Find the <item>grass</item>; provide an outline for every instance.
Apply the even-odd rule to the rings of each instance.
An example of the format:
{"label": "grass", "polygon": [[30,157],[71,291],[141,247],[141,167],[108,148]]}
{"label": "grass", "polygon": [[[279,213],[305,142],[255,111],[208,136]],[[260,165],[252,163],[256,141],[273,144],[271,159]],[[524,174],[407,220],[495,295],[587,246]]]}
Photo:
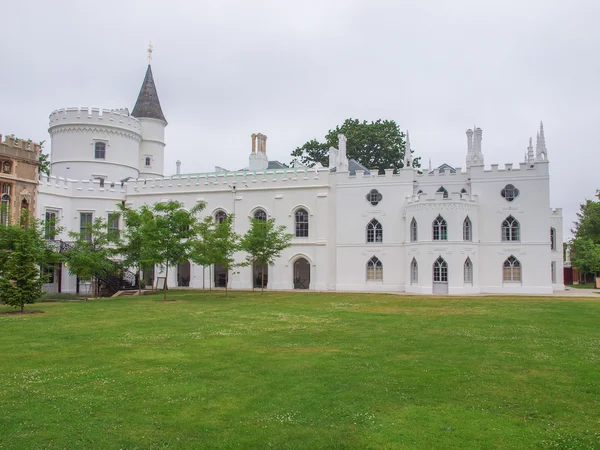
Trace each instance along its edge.
{"label": "grass", "polygon": [[332,448],[591,449],[600,447],[600,301],[550,298],[443,298],[356,294],[272,293],[233,292],[227,300],[221,292],[170,291],[176,302],[160,302],[160,295],[27,305],[45,314],[0,315],[1,362],[0,367],[0,449],[82,448],[123,449],[190,448]]}

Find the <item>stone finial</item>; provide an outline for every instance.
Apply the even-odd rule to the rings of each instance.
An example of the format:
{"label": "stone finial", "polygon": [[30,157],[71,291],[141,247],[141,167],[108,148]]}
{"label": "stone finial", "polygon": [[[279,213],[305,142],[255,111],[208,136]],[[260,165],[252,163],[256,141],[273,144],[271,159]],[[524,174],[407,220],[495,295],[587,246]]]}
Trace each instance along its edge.
{"label": "stone finial", "polygon": [[466,132],[467,138],[467,146],[468,154],[472,154],[473,150],[473,131],[472,129],[468,129]]}
{"label": "stone finial", "polygon": [[178,176],[181,172],[181,162],[182,161],[178,160],[176,162],[176,173]]}
{"label": "stone finial", "polygon": [[406,142],[404,160],[404,166],[405,168],[412,167],[413,163],[412,151],[410,143],[410,139],[408,130],[407,129],[406,136]]}
{"label": "stone finial", "polygon": [[255,153],[256,151],[256,138],[257,136],[254,132],[251,136],[252,142],[252,153]]}
{"label": "stone finial", "polygon": [[526,162],[528,163],[532,163],[534,160],[534,155],[532,143],[532,137],[530,137],[529,142],[529,146],[527,147]]}
{"label": "stone finial", "polygon": [[537,135],[536,150],[536,161],[547,161],[547,151],[545,142],[545,138],[543,124],[544,123],[540,122],[540,129]]}

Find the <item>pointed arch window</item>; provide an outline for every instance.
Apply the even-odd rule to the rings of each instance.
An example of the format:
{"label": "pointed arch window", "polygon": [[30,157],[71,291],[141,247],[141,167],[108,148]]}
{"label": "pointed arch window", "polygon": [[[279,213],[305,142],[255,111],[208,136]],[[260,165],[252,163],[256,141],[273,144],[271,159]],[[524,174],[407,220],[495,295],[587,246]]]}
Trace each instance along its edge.
{"label": "pointed arch window", "polygon": [[440,256],[434,263],[433,268],[433,282],[448,282],[448,266],[446,261]]}
{"label": "pointed arch window", "polygon": [[377,257],[373,256],[367,263],[367,281],[379,281],[383,279],[383,266],[381,261]]}
{"label": "pointed arch window", "polygon": [[448,191],[442,186],[436,191],[439,193],[443,193],[443,198],[448,198]]}
{"label": "pointed arch window", "polygon": [[466,241],[472,241],[472,224],[470,219],[467,215],[463,223],[463,240]]}
{"label": "pointed arch window", "polygon": [[146,167],[150,167],[151,165],[151,157],[147,156],[145,158],[145,165]]}
{"label": "pointed arch window", "polygon": [[460,194],[466,194],[469,192],[465,189],[467,188],[462,188],[460,192],[462,193]]}
{"label": "pointed arch window", "polygon": [[416,219],[413,217],[410,224],[410,242],[417,242],[418,238],[418,227]]}
{"label": "pointed arch window", "polygon": [[10,214],[11,198],[11,185],[7,183],[1,183],[0,202],[0,224],[4,225],[8,225],[9,221]]}
{"label": "pointed arch window", "polygon": [[550,229],[550,236],[551,250],[555,251],[556,249],[556,229],[552,227]]}
{"label": "pointed arch window", "polygon": [[413,256],[410,267],[410,280],[411,284],[417,284],[418,282],[418,264],[415,258]]}
{"label": "pointed arch window", "polygon": [[254,218],[261,221],[265,221],[267,220],[267,216],[266,212],[262,209],[257,209],[254,214]]}
{"label": "pointed arch window", "polygon": [[439,214],[438,217],[434,220],[433,225],[433,240],[447,240],[447,223],[444,218]]}
{"label": "pointed arch window", "polygon": [[508,216],[502,223],[502,241],[506,242],[511,241],[520,241],[520,223],[512,216]]}
{"label": "pointed arch window", "polygon": [[503,264],[503,282],[521,282],[522,277],[521,276],[521,265],[519,261],[512,255],[508,258],[507,258]]}
{"label": "pointed arch window", "polygon": [[309,225],[309,217],[307,211],[302,208],[296,211],[295,216],[295,231],[296,237],[308,237]]}
{"label": "pointed arch window", "polygon": [[215,222],[220,224],[221,223],[227,218],[227,214],[225,211],[221,210],[220,210],[216,212],[215,217]]}
{"label": "pointed arch window", "polygon": [[472,284],[473,282],[473,265],[469,257],[466,258],[464,265],[464,283],[467,284]]}
{"label": "pointed arch window", "polygon": [[375,219],[372,219],[367,226],[367,243],[381,243],[382,241],[383,231],[381,223]]}

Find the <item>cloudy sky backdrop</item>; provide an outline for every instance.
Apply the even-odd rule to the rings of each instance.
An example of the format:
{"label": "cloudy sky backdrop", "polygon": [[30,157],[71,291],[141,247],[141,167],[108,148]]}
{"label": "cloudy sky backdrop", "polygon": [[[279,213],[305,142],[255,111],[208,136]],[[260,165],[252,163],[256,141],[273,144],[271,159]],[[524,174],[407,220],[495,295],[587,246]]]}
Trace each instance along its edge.
{"label": "cloudy sky backdrop", "polygon": [[349,117],[363,120],[392,119],[410,132],[412,146],[425,162],[465,167],[466,129],[475,125],[483,129],[483,149],[486,163],[521,162],[530,136],[535,136],[540,120],[544,121],[551,173],[551,203],[565,209],[565,233],[570,228],[579,204],[600,188],[598,136],[600,125],[600,3],[596,0],[459,0],[379,1],[375,0],[267,1],[234,0],[194,1],[26,1],[3,3],[0,49],[0,133],[38,140],[48,139],[48,116],[54,109],[77,106],[132,109],[146,70],[148,41],[155,47],[152,65],[160,99],[167,121],[166,173],[175,172],[175,160],[182,160],[182,173],[211,171],[216,164],[232,170],[247,165],[253,131],[268,135],[267,155],[286,163],[292,150],[312,138],[323,138],[327,131]]}

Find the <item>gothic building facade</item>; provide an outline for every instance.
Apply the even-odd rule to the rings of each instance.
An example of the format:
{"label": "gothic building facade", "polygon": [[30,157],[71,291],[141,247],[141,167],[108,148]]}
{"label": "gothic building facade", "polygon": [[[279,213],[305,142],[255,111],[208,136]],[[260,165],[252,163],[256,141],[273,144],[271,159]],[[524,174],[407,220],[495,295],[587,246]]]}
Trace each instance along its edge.
{"label": "gothic building facade", "polygon": [[[550,207],[548,158],[543,127],[539,130],[535,153],[531,141],[523,163],[484,166],[481,128],[467,130],[466,168],[443,167],[425,172],[412,167],[411,151],[406,152],[405,169],[379,174],[346,157],[346,138],[340,134],[338,149],[331,148],[329,168],[288,167],[267,158],[265,134],[253,134],[247,170],[164,176],[165,120],[149,65],[139,96],[131,113],[126,109],[105,110],[81,108],[60,109],[51,113],[49,131],[52,143],[52,174],[40,180],[37,213],[41,219],[56,218],[65,229],[53,238],[68,240],[66,232],[81,230],[96,217],[106,218],[113,229],[123,226],[115,213],[119,202],[135,207],[175,198],[190,208],[199,201],[207,202],[204,213],[218,220],[228,214],[235,214],[235,231],[242,234],[249,228],[251,218],[273,217],[295,235],[291,244],[274,266],[266,268],[267,289],[301,289],[331,291],[377,291],[425,294],[529,293],[548,294],[562,289],[562,211]],[[250,289],[260,280],[260,267],[246,267],[227,274],[219,267],[203,268],[187,262],[169,270],[168,285],[198,288],[228,284],[231,288]],[[61,265],[50,288],[74,293],[78,281]],[[165,269],[157,266],[146,278],[157,279]]]}

